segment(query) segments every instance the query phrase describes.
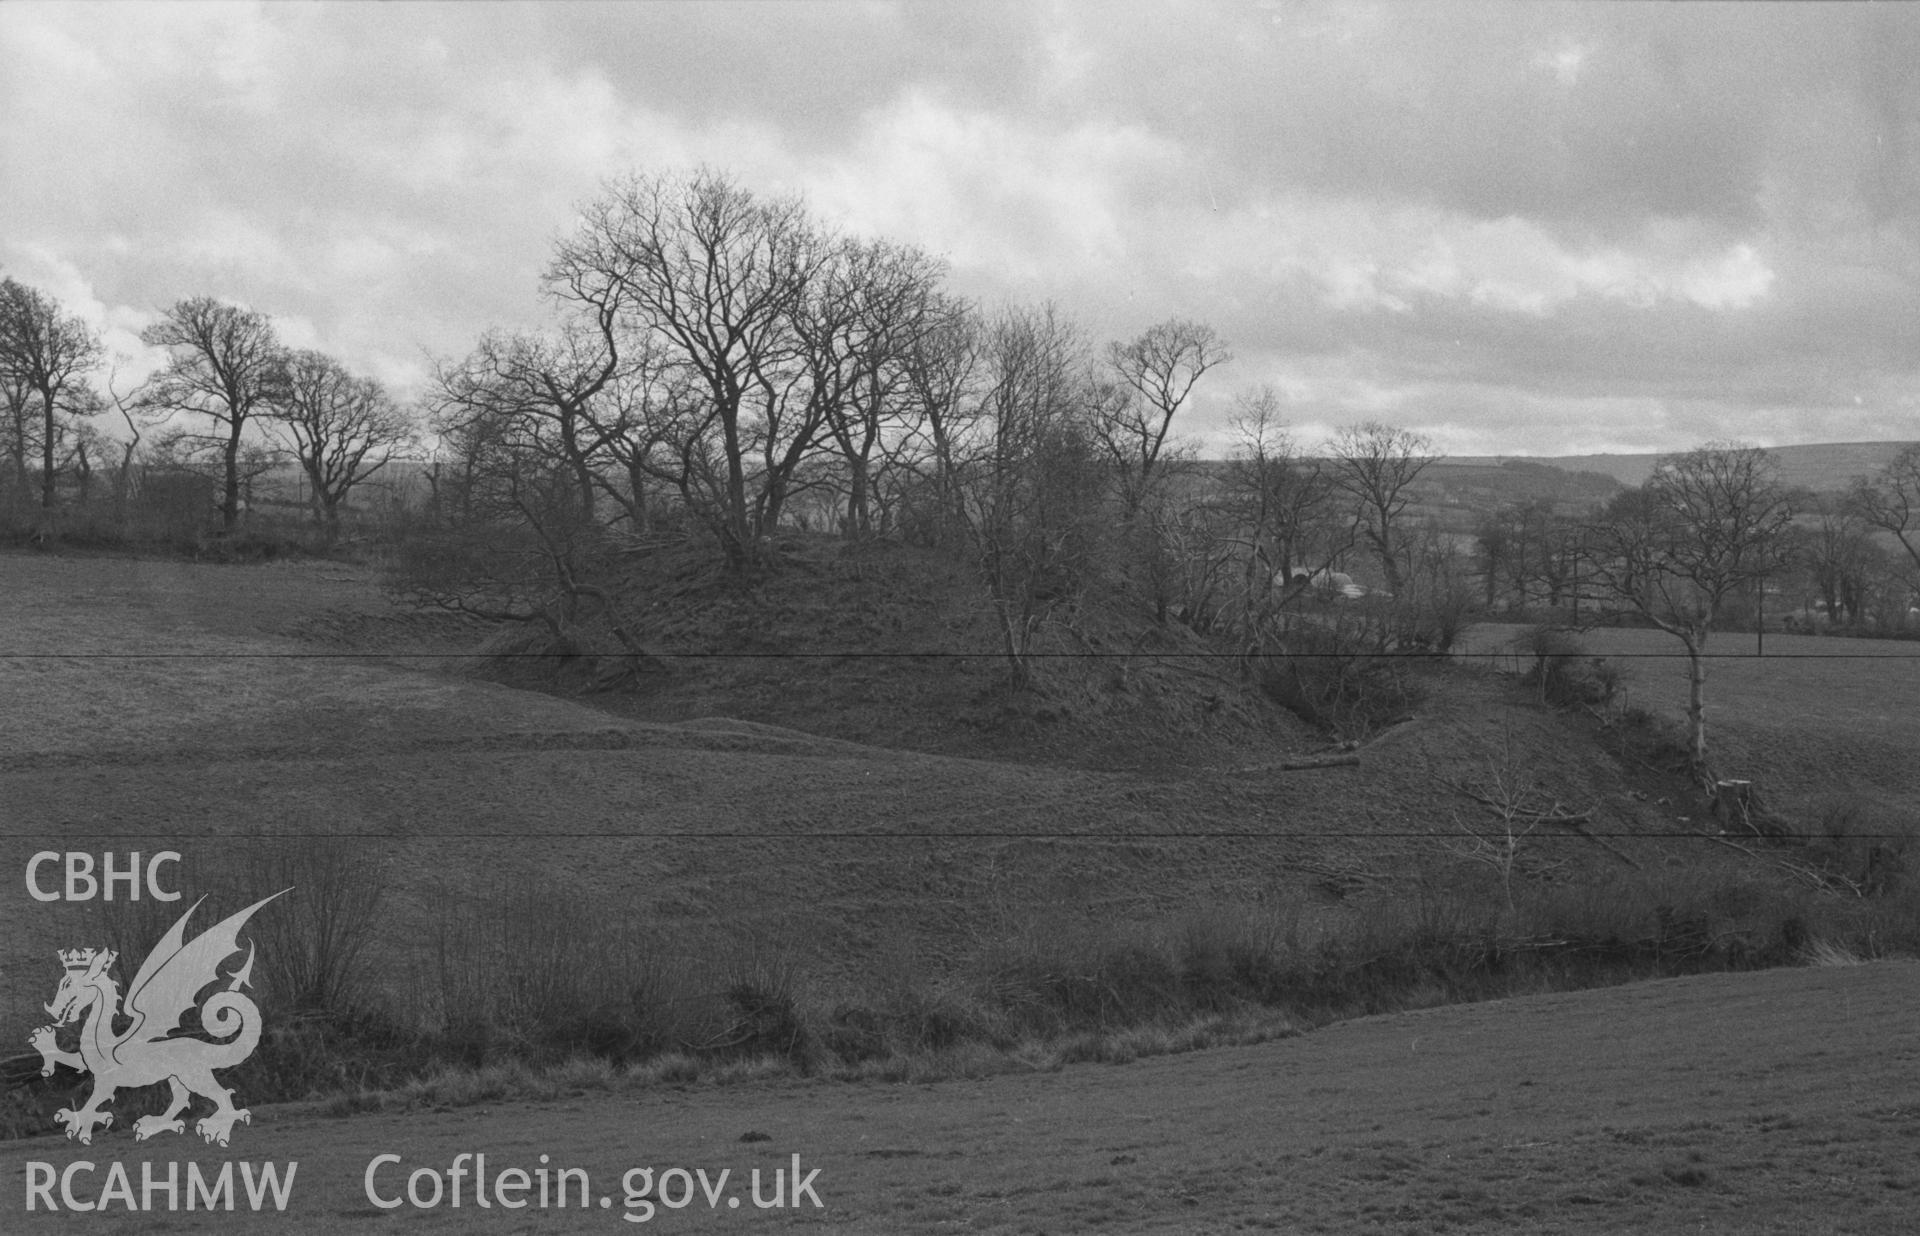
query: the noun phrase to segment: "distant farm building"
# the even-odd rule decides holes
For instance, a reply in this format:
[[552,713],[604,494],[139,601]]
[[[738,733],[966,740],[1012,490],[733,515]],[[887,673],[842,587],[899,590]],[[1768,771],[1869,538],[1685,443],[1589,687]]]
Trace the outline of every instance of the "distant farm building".
[[1301,582],[1321,595],[1331,598],[1358,599],[1368,596],[1368,590],[1354,581],[1349,574],[1323,569],[1311,572],[1297,569],[1275,582],[1298,586]]

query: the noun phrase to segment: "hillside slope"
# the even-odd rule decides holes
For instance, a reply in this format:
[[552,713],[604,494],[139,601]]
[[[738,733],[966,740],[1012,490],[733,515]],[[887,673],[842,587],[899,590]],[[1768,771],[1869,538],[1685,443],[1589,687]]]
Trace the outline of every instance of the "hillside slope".
[[[1791,445],[1770,448],[1769,454],[1779,463],[1781,480],[1787,485],[1826,493],[1844,489],[1855,476],[1872,474],[1912,442],[1896,441]],[[1552,456],[1458,457],[1450,462],[1462,464],[1492,464],[1508,459],[1554,466],[1572,472],[1595,472],[1614,477],[1624,485],[1636,486],[1647,480],[1662,453]]]
[[[17,871],[39,849],[178,849],[193,857],[266,851],[298,835],[346,838],[380,856],[394,890],[379,924],[387,963],[404,970],[432,938],[448,904],[488,905],[509,888],[543,888],[667,927],[781,941],[796,966],[830,975],[864,967],[881,954],[933,963],[989,934],[1040,921],[1149,922],[1202,905],[1290,905],[1309,922],[1445,850],[1432,835],[1481,810],[1448,783],[1474,777],[1511,743],[1558,800],[1591,810],[1597,830],[1669,832],[1636,771],[1594,743],[1587,719],[1526,706],[1503,681],[1433,665],[1418,717],[1365,750],[1358,766],[1279,772],[1276,763],[1326,742],[1287,717],[1258,724],[1183,686],[1188,670],[1167,670],[1158,704],[1138,705],[1150,668],[1126,692],[1084,682],[1051,696],[1054,718],[1018,717],[1011,739],[966,714],[1004,709],[995,669],[894,657],[846,668],[817,659],[735,658],[673,672],[681,681],[635,697],[528,692],[432,667],[473,665],[469,656],[427,656],[432,640],[379,595],[368,573],[315,562],[256,568],[7,556],[0,611],[0,803],[6,804],[0,867]],[[24,1016],[46,998],[45,942],[96,933],[97,906],[39,904],[5,901],[0,1014]],[[921,747],[956,733],[963,751],[1027,743],[1019,761],[908,750],[833,735],[835,716],[864,738],[897,734]],[[1580,866],[1619,862],[1602,846],[1567,833],[1540,842]],[[916,734],[905,718],[943,691],[958,704]],[[852,681],[874,706],[834,713],[832,699]],[[369,642],[383,632],[397,640],[389,657]],[[813,733],[777,723],[811,713]]]

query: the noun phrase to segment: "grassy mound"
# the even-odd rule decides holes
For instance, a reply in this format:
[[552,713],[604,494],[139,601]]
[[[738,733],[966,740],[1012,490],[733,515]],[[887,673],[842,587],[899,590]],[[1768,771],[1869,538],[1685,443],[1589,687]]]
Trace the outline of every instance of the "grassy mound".
[[502,633],[485,647],[488,675],[521,686],[594,695],[593,704],[635,719],[675,722],[723,715],[896,749],[1072,766],[1140,770],[1232,766],[1271,752],[1326,746],[1325,736],[1276,701],[1233,647],[1114,604],[1087,603],[1044,633],[1034,689],[1012,691],[995,624],[977,582],[960,562],[934,552],[887,542],[851,544],[827,536],[795,537],[760,571],[743,579],[685,551],[658,551],[634,559],[620,589],[635,632],[654,660],[637,668],[610,635],[590,622],[559,635],[531,626]]

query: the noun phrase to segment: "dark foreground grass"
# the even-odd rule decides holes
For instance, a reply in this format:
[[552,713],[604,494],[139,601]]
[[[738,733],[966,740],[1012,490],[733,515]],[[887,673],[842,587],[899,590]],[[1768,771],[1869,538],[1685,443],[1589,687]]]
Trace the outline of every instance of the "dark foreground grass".
[[[1223,904],[1146,925],[1110,926],[1037,911],[1005,918],[936,964],[903,960],[850,979],[809,974],[762,940],[667,935],[636,924],[610,907],[533,886],[488,899],[484,916],[447,902],[426,960],[404,976],[373,972],[362,936],[379,896],[376,870],[349,848],[320,842],[275,858],[276,877],[339,890],[274,943],[300,981],[261,991],[267,1030],[255,1055],[225,1076],[251,1102],[322,1099],[334,1111],[558,1096],[595,1088],[792,1075],[918,1081],[1108,1061],[1270,1038],[1361,1015],[1719,970],[1849,962],[1920,952],[1920,895],[1905,881],[1864,896],[1817,886],[1769,864],[1696,864],[1516,886],[1511,904],[1491,875],[1455,866],[1309,926],[1294,904]],[[0,1136],[49,1130],[52,1109],[69,1104],[84,1080],[64,1070],[11,1088],[0,1108]],[[115,1123],[142,1113],[135,1095]]]

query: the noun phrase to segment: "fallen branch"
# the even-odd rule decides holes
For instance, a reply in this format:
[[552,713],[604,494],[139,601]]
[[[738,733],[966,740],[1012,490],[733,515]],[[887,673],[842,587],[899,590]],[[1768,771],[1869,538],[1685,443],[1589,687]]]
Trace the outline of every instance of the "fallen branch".
[[1761,859],[1760,855],[1750,848],[1730,840],[1723,836],[1709,833],[1701,834],[1711,840],[1742,853],[1757,860]]
[[1248,766],[1233,770],[1238,774],[1298,771],[1359,765],[1361,761],[1358,752],[1350,752],[1321,756],[1305,757],[1268,764]]
[[1837,886],[1858,898],[1864,898],[1867,892],[1862,885],[1838,873],[1763,855],[1749,847],[1716,834],[1701,834],[1708,838],[1758,861],[1767,862],[1781,870],[1804,881],[1817,892],[1833,892]]
[[1278,771],[1294,771],[1321,768],[1359,765],[1361,761],[1360,756],[1357,752],[1344,753],[1285,761],[1268,767]]
[[1641,864],[1624,851],[1607,840],[1590,832],[1581,824],[1574,824],[1572,829],[1579,835],[1595,843],[1608,851],[1636,870],[1641,870]]
[[1361,749],[1367,749],[1377,746],[1414,726],[1420,720],[1417,716],[1409,714],[1389,720],[1382,729],[1377,730]]

